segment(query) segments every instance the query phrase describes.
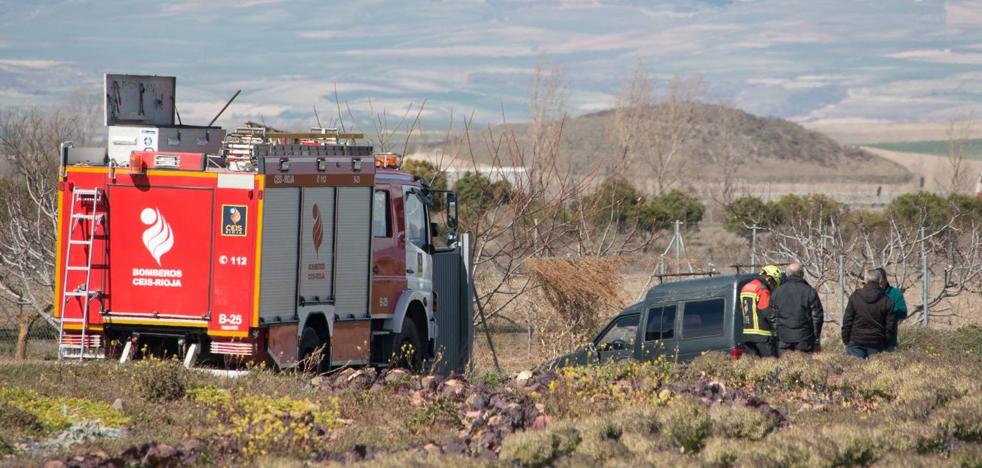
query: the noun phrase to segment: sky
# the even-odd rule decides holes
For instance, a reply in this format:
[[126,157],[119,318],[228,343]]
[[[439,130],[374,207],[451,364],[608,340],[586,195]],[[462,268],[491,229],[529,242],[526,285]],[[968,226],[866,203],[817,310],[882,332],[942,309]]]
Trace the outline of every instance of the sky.
[[472,116],[476,124],[526,120],[532,79],[537,66],[560,71],[567,96],[566,109],[573,116],[609,108],[630,70],[639,64],[663,86],[672,76],[697,77],[705,83],[704,100],[736,107],[761,116],[788,118],[799,122],[940,121],[982,116],[982,0],[934,1],[841,0],[803,1],[739,0],[663,1],[601,0],[519,1],[505,0],[439,1],[132,0],[124,1],[64,0],[0,0],[0,106],[57,105],[78,94],[101,95],[104,72],[177,76],[177,107],[185,123],[205,124],[238,88],[243,92],[218,123],[228,126],[251,119],[286,128],[313,125],[315,105],[325,121],[336,114],[335,92],[359,120],[386,111],[392,124],[424,103],[423,120],[431,129],[447,123],[449,115]]

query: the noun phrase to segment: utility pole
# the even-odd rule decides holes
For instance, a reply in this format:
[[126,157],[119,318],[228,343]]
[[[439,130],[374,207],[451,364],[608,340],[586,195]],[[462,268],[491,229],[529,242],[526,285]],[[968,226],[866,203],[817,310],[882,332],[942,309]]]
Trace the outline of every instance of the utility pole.
[[674,224],[675,255],[676,269],[676,273],[679,273],[681,265],[680,265],[682,242],[680,227],[683,221],[679,220],[676,220]]
[[840,325],[843,320],[846,306],[846,295],[845,272],[845,255],[839,254],[839,280],[840,298],[839,302],[840,316],[839,314],[840,321]]
[[750,260],[751,269],[755,268],[757,263],[756,257],[757,241],[757,232],[759,228],[758,224],[754,223],[751,227],[752,233],[752,241],[751,262]]
[[922,278],[923,283],[922,287],[923,314],[923,326],[926,328],[929,324],[929,307],[928,303],[929,299],[929,286],[930,280],[928,266],[928,259],[926,247],[926,236],[925,227],[922,225],[921,230]]
[[753,225],[748,225],[744,224],[744,228],[751,230],[751,253],[750,264],[751,270],[758,266],[757,243],[758,231],[765,231],[768,229],[766,227],[758,225],[755,221]]

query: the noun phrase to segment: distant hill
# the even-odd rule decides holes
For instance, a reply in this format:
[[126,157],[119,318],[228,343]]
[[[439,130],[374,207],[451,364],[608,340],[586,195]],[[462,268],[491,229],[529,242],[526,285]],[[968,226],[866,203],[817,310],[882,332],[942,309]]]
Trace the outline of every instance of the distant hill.
[[[687,159],[684,172],[693,178],[691,186],[705,181],[719,178],[723,171],[734,171],[743,182],[858,182],[892,184],[907,182],[913,175],[902,166],[855,147],[843,146],[826,136],[786,120],[758,117],[739,110],[723,106],[693,103],[686,115],[689,122],[687,137],[681,145],[681,152]],[[603,168],[606,160],[619,152],[612,139],[615,111],[608,110],[568,119],[564,128],[561,149],[575,171],[588,172]],[[485,142],[489,130],[480,130],[471,135],[472,147],[479,162],[486,162],[491,159]],[[520,141],[527,139],[527,124],[509,124],[491,129],[499,137],[512,129]],[[714,163],[712,155],[723,151],[736,152],[739,163],[725,169]],[[646,118],[657,119],[664,117],[665,109],[655,105]],[[637,177],[644,178],[642,165]]]

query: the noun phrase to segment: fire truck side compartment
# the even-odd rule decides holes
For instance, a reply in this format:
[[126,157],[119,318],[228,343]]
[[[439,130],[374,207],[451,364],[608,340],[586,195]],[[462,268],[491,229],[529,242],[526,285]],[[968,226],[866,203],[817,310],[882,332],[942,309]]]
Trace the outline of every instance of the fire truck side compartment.
[[260,308],[259,313],[260,319],[267,324],[279,322],[296,320],[297,248],[296,243],[298,239],[300,188],[268,188],[264,195],[264,213],[261,266]]
[[371,227],[372,195],[373,191],[371,187],[340,187],[338,191],[337,209],[338,213],[337,236],[337,267],[335,300],[336,312],[342,320],[353,319],[369,319],[369,289],[371,281],[369,266],[371,262]]
[[303,225],[300,238],[299,304],[319,304],[331,302],[334,292],[332,287],[333,279],[334,249],[335,187],[304,187],[302,191],[303,205],[300,215]]

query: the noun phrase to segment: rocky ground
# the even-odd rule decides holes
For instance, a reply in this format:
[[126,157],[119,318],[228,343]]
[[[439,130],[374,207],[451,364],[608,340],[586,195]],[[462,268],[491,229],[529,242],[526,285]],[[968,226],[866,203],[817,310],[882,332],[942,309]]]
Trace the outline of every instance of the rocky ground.
[[687,366],[661,361],[513,374],[415,375],[403,370],[345,369],[321,376],[282,374],[259,370],[242,379],[226,379],[184,371],[172,361],[138,362],[125,367],[109,365],[63,366],[41,363],[0,362],[0,465],[91,466],[285,465],[359,463],[381,466],[561,465],[724,466],[982,466],[982,330],[970,327],[954,331],[925,333],[906,344],[907,349],[862,362],[832,350],[815,356],[794,355],[778,360],[732,359],[722,354],[706,354]]

